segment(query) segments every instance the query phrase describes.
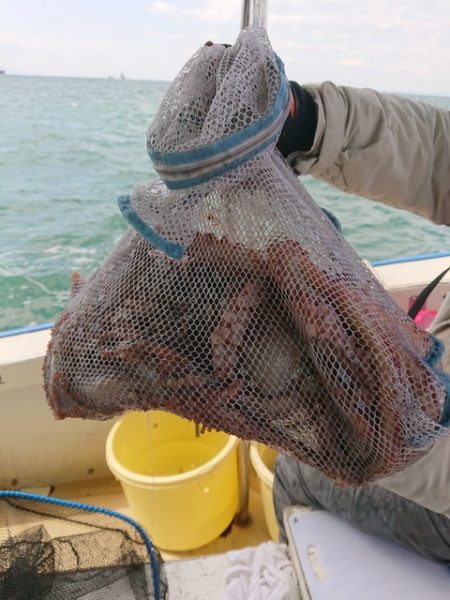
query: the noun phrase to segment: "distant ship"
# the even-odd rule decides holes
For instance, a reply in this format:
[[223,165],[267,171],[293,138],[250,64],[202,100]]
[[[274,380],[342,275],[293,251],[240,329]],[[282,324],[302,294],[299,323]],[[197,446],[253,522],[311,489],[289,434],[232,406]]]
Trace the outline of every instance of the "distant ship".
[[125,80],[126,78],[123,72],[121,72],[120,75],[120,79]]
[[0,68],[0,75],[5,75],[6,74],[5,70],[1,70]]

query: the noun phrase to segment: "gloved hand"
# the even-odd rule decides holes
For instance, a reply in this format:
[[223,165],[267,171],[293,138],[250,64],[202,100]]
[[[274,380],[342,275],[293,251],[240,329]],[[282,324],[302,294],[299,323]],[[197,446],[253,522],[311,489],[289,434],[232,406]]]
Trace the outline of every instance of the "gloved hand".
[[282,155],[286,158],[295,151],[307,151],[311,149],[313,143],[317,125],[317,117],[315,105],[313,99],[309,93],[296,82],[290,80],[290,111],[278,140],[277,146]]

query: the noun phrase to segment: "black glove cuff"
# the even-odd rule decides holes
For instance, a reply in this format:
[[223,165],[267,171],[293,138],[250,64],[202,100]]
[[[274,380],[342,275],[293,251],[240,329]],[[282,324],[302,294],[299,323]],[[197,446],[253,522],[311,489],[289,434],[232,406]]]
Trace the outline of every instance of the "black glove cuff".
[[311,95],[295,81],[289,81],[290,87],[295,103],[295,113],[289,115],[283,127],[277,146],[284,157],[288,157],[292,152],[299,151],[307,151],[311,149],[314,139],[317,126],[317,117],[315,104]]

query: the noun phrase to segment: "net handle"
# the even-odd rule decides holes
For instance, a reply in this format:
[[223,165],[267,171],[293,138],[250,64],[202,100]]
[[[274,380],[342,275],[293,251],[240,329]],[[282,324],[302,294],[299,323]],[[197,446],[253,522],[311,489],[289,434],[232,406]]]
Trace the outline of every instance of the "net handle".
[[267,28],[268,0],[243,0],[241,18],[241,30],[249,26],[254,26]]
[[[239,510],[236,516],[236,521],[242,526],[250,524],[249,503],[249,462],[250,444],[241,439],[239,449]],[[243,0],[241,18],[241,31],[249,26],[255,26],[267,28],[268,0]]]

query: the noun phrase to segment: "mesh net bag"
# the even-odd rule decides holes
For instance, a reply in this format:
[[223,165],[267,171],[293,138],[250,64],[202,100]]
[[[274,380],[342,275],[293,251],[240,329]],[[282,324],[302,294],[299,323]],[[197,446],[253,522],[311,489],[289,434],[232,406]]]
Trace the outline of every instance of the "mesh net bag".
[[288,83],[263,29],[249,28],[230,49],[219,45],[202,47],[183,68],[171,86],[148,133],[148,151],[161,180],[135,187],[132,196],[119,199],[122,212],[132,226],[103,264],[87,282],[74,276],[73,298],[54,328],[44,367],[47,395],[56,417],[108,418],[129,409],[161,408],[246,439],[261,441],[316,467],[339,484],[357,485],[390,473],[418,459],[445,430],[440,424],[447,396],[446,377],[436,369],[442,349],[437,340],[416,326],[397,306],[297,179],[274,146],[288,111]]
[[127,517],[100,508],[36,495],[17,492],[0,492],[0,600],[132,600],[161,600],[167,597],[167,587],[162,560],[142,528]]

